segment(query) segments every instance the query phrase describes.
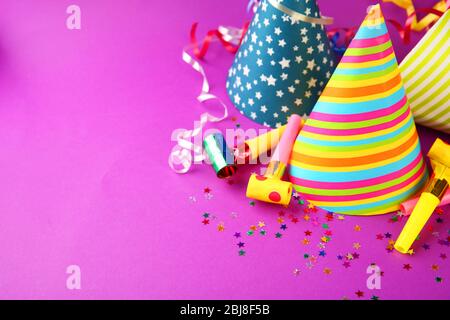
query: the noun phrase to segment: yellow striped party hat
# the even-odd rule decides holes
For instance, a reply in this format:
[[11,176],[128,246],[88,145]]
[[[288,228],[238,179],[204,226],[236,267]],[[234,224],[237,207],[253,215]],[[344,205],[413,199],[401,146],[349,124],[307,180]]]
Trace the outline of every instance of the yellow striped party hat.
[[296,140],[290,162],[290,176],[296,190],[301,193],[312,203],[326,210],[338,213],[357,215],[371,215],[387,213],[399,209],[399,204],[421,190],[427,179],[427,170],[423,159],[416,129],[406,96],[390,37],[379,4],[371,7],[368,14],[348,48]]
[[450,134],[450,10],[447,10],[434,26],[432,27],[415,47],[405,58],[400,65],[400,68],[405,85],[407,94],[416,123],[427,126]]

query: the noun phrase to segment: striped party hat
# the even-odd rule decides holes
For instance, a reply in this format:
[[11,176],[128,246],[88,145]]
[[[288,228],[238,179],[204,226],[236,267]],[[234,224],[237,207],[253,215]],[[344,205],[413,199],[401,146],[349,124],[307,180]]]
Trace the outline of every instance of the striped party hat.
[[413,118],[408,103],[390,38],[379,5],[371,6],[367,16],[331,78],[296,140],[290,162],[290,171],[291,179],[297,191],[303,194],[310,202],[331,212],[355,215],[371,215],[388,213],[399,209],[399,204],[421,190],[427,179],[426,166],[423,159]]
[[427,126],[450,134],[450,10],[447,10],[444,14],[405,58],[400,65],[400,68],[405,85],[407,94],[416,123]]

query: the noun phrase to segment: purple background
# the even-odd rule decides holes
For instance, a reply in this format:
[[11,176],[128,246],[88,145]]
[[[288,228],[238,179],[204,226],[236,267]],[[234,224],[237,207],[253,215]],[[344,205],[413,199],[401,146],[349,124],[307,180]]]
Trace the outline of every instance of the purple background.
[[[347,217],[327,222],[323,212],[304,214],[305,205],[294,204],[285,211],[284,222],[277,221],[281,208],[260,203],[251,206],[244,192],[249,172],[255,168],[242,168],[232,184],[215,178],[211,168],[199,164],[187,175],[173,174],[167,164],[167,157],[173,146],[169,136],[174,128],[190,128],[201,112],[208,109],[195,101],[202,79],[181,60],[181,50],[188,41],[188,30],[194,21],[200,21],[199,35],[220,24],[239,26],[248,18],[245,0],[213,1],[209,0],[137,1],[76,0],[82,11],[82,30],[68,30],[65,25],[67,7],[72,1],[23,1],[3,0],[0,4],[0,275],[0,298],[195,298],[214,299],[218,298],[369,299],[374,295],[381,298],[450,298],[448,258],[449,207],[440,217],[434,215],[420,242],[415,245],[416,255],[407,256],[385,250],[390,232],[395,240],[405,221],[391,222],[392,215],[373,217]],[[222,129],[234,127],[239,123],[243,129],[257,126],[239,115],[227,100],[224,87],[227,69],[234,57],[214,43],[204,63],[214,92],[224,98],[237,120],[226,120],[217,126]],[[335,27],[360,25],[370,1],[323,1],[319,3],[324,14],[335,17]],[[382,290],[368,290],[366,269],[370,263],[377,263],[383,271]],[[81,266],[82,290],[66,290],[66,267],[72,264]],[[406,46],[400,42],[396,32],[390,28],[398,59],[403,58],[422,34],[413,35],[414,43]],[[429,129],[419,128],[423,149],[427,150],[436,136],[449,137]],[[385,16],[404,22],[404,12],[391,4],[382,4]],[[327,229],[333,234],[324,249],[325,257],[319,256],[318,242]],[[246,231],[263,220],[267,234],[248,236]],[[346,269],[337,256],[355,252],[359,254]],[[245,256],[238,256],[238,240],[245,243]],[[210,212],[209,225],[202,225],[204,212]],[[318,258],[310,265],[304,253]],[[288,215],[298,216],[299,222],[294,224]],[[310,245],[301,244],[304,238],[310,239]],[[239,240],[233,236],[235,232],[243,233]],[[359,289],[365,294],[360,298],[355,294]],[[277,232],[284,234],[280,240],[274,236]],[[423,1],[422,8],[435,1]],[[360,243],[361,249],[352,248],[354,243]],[[313,232],[308,238],[303,233],[308,230]],[[226,230],[217,231],[221,223]],[[323,273],[329,267],[331,274]]]

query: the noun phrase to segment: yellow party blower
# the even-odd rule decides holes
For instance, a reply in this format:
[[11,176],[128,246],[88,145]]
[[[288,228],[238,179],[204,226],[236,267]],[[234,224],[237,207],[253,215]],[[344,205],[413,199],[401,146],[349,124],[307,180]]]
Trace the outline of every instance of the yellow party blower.
[[445,143],[440,139],[436,139],[428,154],[432,167],[434,171],[426,190],[422,193],[418,202],[401,233],[394,246],[396,250],[402,253],[407,253],[435,209],[441,201],[449,186],[450,180],[450,145]]
[[271,203],[275,203],[287,206],[290,202],[293,189],[291,182],[280,180],[283,176],[295,141],[298,133],[303,125],[303,119],[294,113],[289,119],[284,132],[272,156],[269,164],[263,177],[256,174],[252,174],[249,180],[246,193],[247,197],[254,199]]

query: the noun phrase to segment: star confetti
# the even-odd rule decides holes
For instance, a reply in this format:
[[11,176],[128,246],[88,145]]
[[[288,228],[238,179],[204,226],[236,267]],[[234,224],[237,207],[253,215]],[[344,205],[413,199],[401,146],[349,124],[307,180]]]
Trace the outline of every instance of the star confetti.
[[330,275],[332,272],[333,271],[329,268],[324,268],[323,272],[327,275]]

